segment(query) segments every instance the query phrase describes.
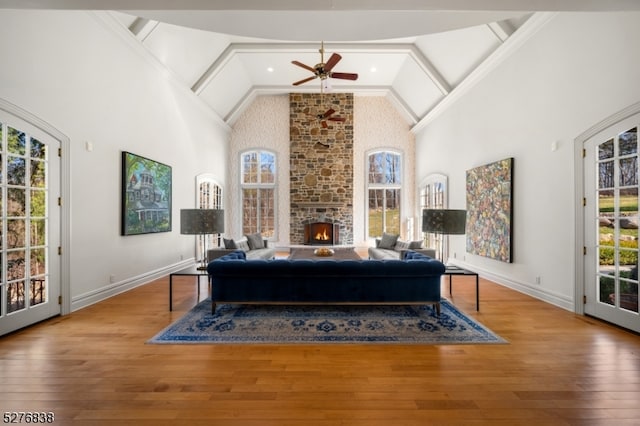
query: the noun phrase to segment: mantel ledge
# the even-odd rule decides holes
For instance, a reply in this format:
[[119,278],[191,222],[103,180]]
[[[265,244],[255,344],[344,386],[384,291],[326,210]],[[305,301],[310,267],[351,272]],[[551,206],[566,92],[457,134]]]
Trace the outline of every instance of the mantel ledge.
[[297,203],[293,202],[291,203],[293,204],[300,208],[315,208],[336,207],[343,207],[345,203],[337,202],[301,202]]

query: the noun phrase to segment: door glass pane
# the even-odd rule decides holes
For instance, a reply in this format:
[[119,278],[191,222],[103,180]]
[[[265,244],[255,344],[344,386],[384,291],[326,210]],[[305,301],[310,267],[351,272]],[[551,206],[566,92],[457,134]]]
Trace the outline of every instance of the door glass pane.
[[601,276],[599,280],[599,302],[611,305],[615,305],[615,279],[611,277],[605,276]]
[[24,156],[26,152],[26,134],[23,132],[13,128],[9,126],[8,137],[8,153]]
[[8,198],[7,209],[7,216],[12,217],[21,217],[25,216],[26,212],[26,190],[19,188],[8,188],[7,191]]
[[12,313],[23,309],[26,307],[25,302],[25,285],[24,281],[19,281],[17,282],[9,283],[7,287],[8,294],[7,299],[8,306],[7,307],[7,313]]
[[8,156],[7,161],[8,172],[7,181],[8,185],[24,186],[26,181],[25,179],[26,173],[26,163],[25,159],[20,157]]
[[600,160],[609,159],[613,157],[614,155],[614,143],[613,139],[611,139],[599,145],[598,150],[598,159]]
[[634,154],[638,153],[637,146],[637,128],[633,128],[619,135],[619,155],[622,156]]
[[47,294],[46,288],[47,286],[46,277],[37,277],[31,279],[30,292],[30,306],[34,306],[46,302]]

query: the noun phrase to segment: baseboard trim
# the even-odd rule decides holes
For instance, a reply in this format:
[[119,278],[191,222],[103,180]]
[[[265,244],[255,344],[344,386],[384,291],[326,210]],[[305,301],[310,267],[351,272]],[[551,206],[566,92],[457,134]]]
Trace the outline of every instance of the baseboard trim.
[[71,312],[84,308],[107,299],[116,295],[130,290],[168,275],[171,273],[190,266],[194,264],[195,260],[191,258],[178,263],[144,273],[100,288],[77,296],[72,298],[71,305]]
[[451,263],[463,268],[471,270],[478,273],[480,277],[496,283],[503,286],[543,301],[569,311],[574,312],[574,301],[566,296],[551,292],[529,283],[521,282],[513,279],[476,266],[462,262],[456,261]]

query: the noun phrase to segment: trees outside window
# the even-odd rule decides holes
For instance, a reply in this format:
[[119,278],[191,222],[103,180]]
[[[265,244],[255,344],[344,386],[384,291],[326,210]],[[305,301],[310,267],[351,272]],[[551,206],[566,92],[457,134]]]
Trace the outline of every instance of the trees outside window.
[[389,151],[378,151],[369,154],[367,158],[367,168],[368,172],[367,185],[368,227],[367,238],[381,237],[384,232],[400,235],[401,226],[401,211],[402,159],[400,153]]
[[260,232],[264,238],[274,238],[275,232],[276,204],[275,200],[276,188],[276,157],[274,153],[267,151],[246,151],[241,156],[241,179],[242,229],[243,235]]

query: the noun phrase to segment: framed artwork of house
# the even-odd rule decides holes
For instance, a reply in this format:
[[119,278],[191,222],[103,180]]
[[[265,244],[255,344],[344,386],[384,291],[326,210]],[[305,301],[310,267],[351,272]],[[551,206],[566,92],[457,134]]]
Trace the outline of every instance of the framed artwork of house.
[[172,220],[171,215],[172,191],[172,170],[170,166],[155,161],[129,152],[123,151],[122,156],[122,189],[121,212],[121,235],[130,235],[154,233],[171,231]]

